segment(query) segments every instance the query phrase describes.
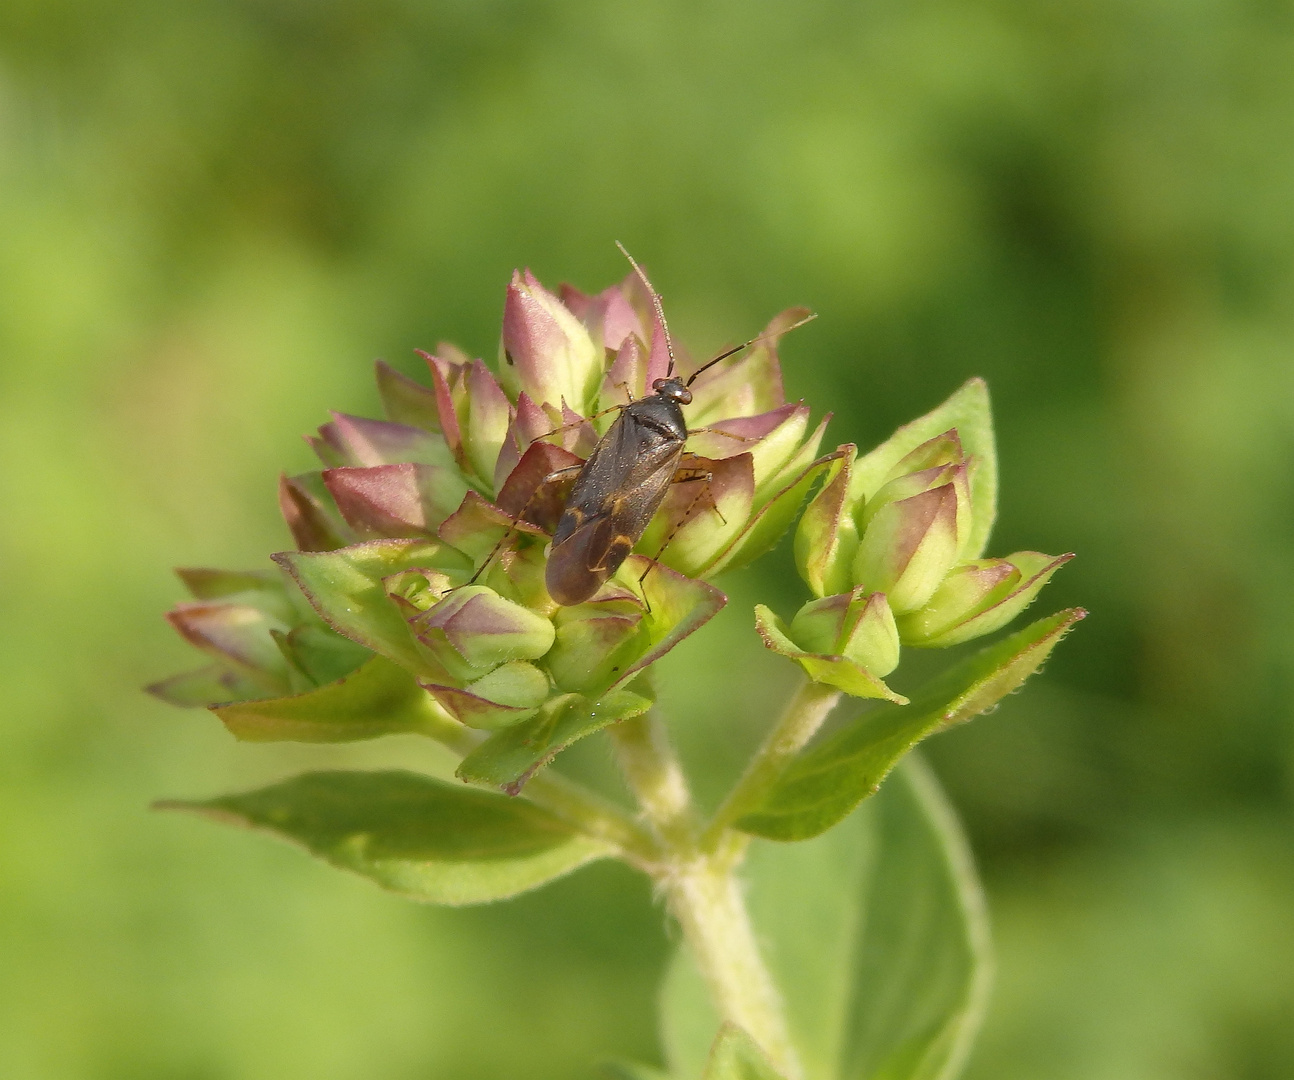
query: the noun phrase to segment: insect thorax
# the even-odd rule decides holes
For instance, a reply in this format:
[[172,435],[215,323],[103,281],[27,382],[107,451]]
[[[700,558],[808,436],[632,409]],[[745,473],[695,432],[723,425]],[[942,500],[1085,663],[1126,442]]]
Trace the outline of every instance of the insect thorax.
[[679,401],[657,394],[652,394],[647,397],[636,400],[626,407],[627,417],[649,428],[663,439],[683,441],[687,438],[686,422]]

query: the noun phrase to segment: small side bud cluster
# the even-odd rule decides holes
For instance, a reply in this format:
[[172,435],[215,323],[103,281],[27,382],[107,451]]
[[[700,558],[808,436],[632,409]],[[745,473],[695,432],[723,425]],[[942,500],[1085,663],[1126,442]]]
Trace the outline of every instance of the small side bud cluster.
[[[940,407],[896,432],[890,439],[862,458],[852,444],[841,447],[824,483],[803,514],[795,536],[796,563],[802,578],[817,598],[806,603],[786,627],[766,608],[759,612],[759,629],[769,647],[800,662],[814,678],[858,696],[899,699],[882,681],[897,665],[899,644],[925,648],[956,645],[999,630],[1024,610],[1059,567],[1073,557],[1021,552],[997,560],[982,557],[996,512],[996,462],[987,391],[981,380],[972,380]],[[875,630],[864,633],[846,628],[864,626],[866,611]],[[843,613],[835,624],[829,622],[827,612]]]

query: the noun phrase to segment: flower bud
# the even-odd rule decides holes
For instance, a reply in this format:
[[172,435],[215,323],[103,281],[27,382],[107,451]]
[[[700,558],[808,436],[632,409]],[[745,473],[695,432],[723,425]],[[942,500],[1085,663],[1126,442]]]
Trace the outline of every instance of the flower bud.
[[559,608],[556,615],[556,640],[544,663],[558,688],[565,691],[588,692],[595,696],[614,681],[627,653],[625,646],[637,637],[643,617],[643,605],[631,591],[613,583],[596,599],[576,606]]
[[648,356],[642,340],[635,334],[629,334],[614,354],[614,358],[603,380],[598,402],[599,409],[609,409],[624,405],[629,401],[645,394]]
[[491,373],[480,360],[474,360],[468,369],[466,379],[468,395],[467,420],[464,441],[466,463],[478,479],[487,485],[492,482],[498,457],[510,426],[511,412],[509,401]]
[[647,340],[646,325],[630,294],[637,294],[642,301],[644,313],[650,306],[635,273],[631,272],[625,280],[596,295],[589,295],[565,282],[559,287],[558,294],[562,303],[588,330],[596,347],[612,352],[618,351],[630,335],[636,335],[642,342]]
[[844,444],[837,451],[838,457],[828,465],[825,482],[806,508],[797,527],[794,542],[794,557],[801,577],[814,593],[820,597],[848,591],[852,585],[852,565],[858,549],[859,531],[855,516],[859,501],[852,492],[853,467],[857,454],[854,444]]
[[593,401],[602,377],[602,358],[587,330],[557,297],[547,291],[530,272],[514,273],[505,304],[502,341],[503,359],[500,368],[504,382],[526,392],[537,402],[559,405],[564,401],[575,409],[582,410]]
[[[699,483],[675,484],[639,545],[643,551],[665,550],[661,560],[690,575],[707,576],[746,564],[771,549],[786,531],[816,478],[830,466],[833,455],[816,459],[827,417],[805,438],[809,410],[803,406],[787,404],[756,417],[724,420],[696,437],[681,466],[711,476],[703,488]],[[700,456],[699,449],[714,451],[715,457]]]
[[420,350],[415,350],[426,362],[433,381],[433,392],[437,409],[438,427],[453,458],[462,469],[467,467],[464,443],[464,430],[467,424],[468,394],[465,374],[470,363],[469,359],[441,343],[436,354]]
[[882,485],[904,476],[940,466],[962,464],[966,459],[958,432],[955,428],[934,437],[919,445],[898,461],[882,481]]
[[686,465],[708,475],[709,479],[675,484],[670,488],[660,509],[640,541],[639,548],[655,556],[658,551],[663,563],[689,576],[701,576],[712,562],[743,530],[751,518],[755,485],[752,459],[750,453],[742,453],[732,457],[720,459],[696,457],[686,459]]
[[[812,601],[800,610],[791,627],[787,627],[772,611],[762,605],[756,605],[756,627],[767,648],[797,662],[812,680],[834,687],[856,697],[882,699],[907,705],[907,699],[893,692],[884,682],[882,676],[897,666],[899,647],[894,621],[884,595],[874,594],[864,599],[860,589],[854,592]],[[873,671],[869,664],[876,664],[879,670]]]
[[[885,592],[894,613],[903,614],[924,606],[957,561],[970,519],[964,466],[954,466],[894,480],[877,494],[880,504],[867,521],[853,565],[853,579],[872,591]],[[923,485],[931,479],[946,481],[906,497],[886,499],[886,493],[903,495],[911,484]]]
[[285,474],[280,475],[279,492],[280,510],[299,551],[328,551],[343,547],[355,541],[353,532],[341,516],[332,500],[321,473],[316,472],[289,477]]
[[549,697],[550,687],[547,676],[532,664],[522,661],[515,661],[504,664],[463,688],[425,683],[424,688],[456,719],[469,727],[491,730],[512,726],[532,717]]
[[325,470],[321,476],[339,512],[356,537],[363,539],[423,537],[433,534],[440,524],[458,507],[467,489],[455,470],[445,467],[414,463],[400,463],[365,467],[341,467]]
[[903,643],[923,647],[947,647],[989,634],[1004,626],[1029,605],[1057,569],[1071,559],[1072,555],[1053,557],[1034,552],[1019,552],[1004,559],[976,560],[957,567],[949,574],[924,607],[901,617],[898,624]]
[[807,431],[809,409],[803,404],[788,403],[773,410],[754,416],[740,416],[719,421],[710,425],[689,441],[690,451],[704,457],[725,458],[748,452],[752,458],[756,490],[761,493],[798,451]]
[[457,682],[479,678],[497,666],[511,661],[537,659],[550,649],[554,640],[554,627],[548,620],[480,585],[468,585],[454,591],[427,611],[409,620],[415,636]]
[[333,420],[319,428],[319,436],[307,439],[325,467],[365,467],[410,462],[449,467],[453,464],[453,457],[444,437],[418,427],[333,412]]
[[284,693],[289,688],[287,660],[272,635],[275,631],[286,632],[290,627],[251,603],[199,603],[179,604],[166,615],[170,623],[187,641],[242,677],[261,687],[263,692]]
[[883,678],[897,667],[899,660],[899,634],[885,595],[880,593],[865,595],[861,587],[850,592],[810,601],[801,608],[790,624],[789,637],[806,652],[842,656],[857,663],[874,675]]

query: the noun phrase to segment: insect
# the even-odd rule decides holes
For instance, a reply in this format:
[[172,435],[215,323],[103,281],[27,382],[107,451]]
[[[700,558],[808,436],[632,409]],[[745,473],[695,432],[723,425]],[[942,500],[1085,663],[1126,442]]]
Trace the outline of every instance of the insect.
[[696,370],[685,382],[675,374],[675,359],[660,300],[635,260],[621,247],[652,300],[668,348],[669,364],[665,378],[655,380],[648,395],[617,407],[620,413],[579,470],[554,534],[546,569],[546,588],[557,604],[572,605],[588,600],[621,565],[645,531],[673,483],[710,480],[705,469],[682,467],[688,430],[682,408],[692,402],[691,385],[705,370],[763,339],[757,338],[719,354]]

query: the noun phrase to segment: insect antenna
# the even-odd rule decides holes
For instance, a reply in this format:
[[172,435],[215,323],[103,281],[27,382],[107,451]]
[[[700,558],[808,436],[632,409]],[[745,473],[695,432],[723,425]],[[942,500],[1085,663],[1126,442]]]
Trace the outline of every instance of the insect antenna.
[[779,337],[808,323],[817,317],[816,313],[810,313],[786,328],[766,332],[739,345],[726,350],[708,361],[695,371],[688,379],[685,385],[690,387],[699,375],[719,362],[763,341]]
[[671,338],[659,296],[642,269],[622,243],[616,240],[616,245],[629,262],[647,291],[658,319],[663,329],[669,360],[668,368],[666,377],[672,377],[676,368],[676,363]]

